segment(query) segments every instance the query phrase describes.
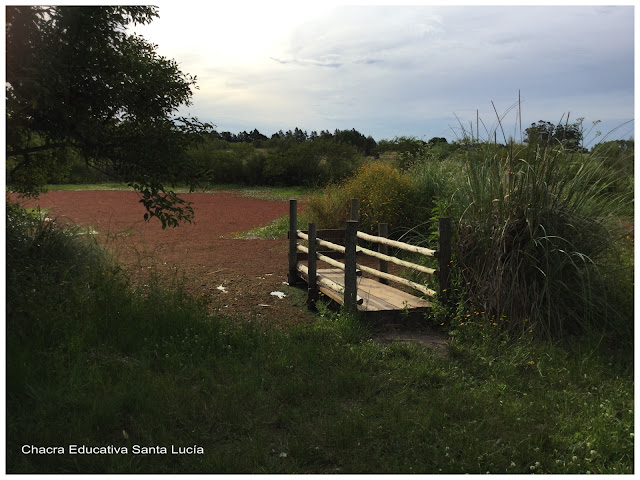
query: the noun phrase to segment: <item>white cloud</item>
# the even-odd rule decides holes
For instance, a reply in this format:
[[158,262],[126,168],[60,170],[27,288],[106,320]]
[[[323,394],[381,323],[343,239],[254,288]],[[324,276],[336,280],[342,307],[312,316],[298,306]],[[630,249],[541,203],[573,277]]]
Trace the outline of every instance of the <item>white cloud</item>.
[[297,126],[309,130],[354,128],[378,138],[396,135],[432,135],[425,128],[435,129],[432,136],[442,136],[449,123],[457,125],[453,112],[474,123],[476,108],[493,117],[491,100],[506,109],[522,90],[525,111],[535,119],[551,120],[570,109],[575,115],[619,120],[633,118],[633,7],[424,7],[361,7],[309,6],[303,3],[283,5],[229,3],[221,6],[216,2],[183,8],[172,3],[160,4],[160,19],[137,30],[159,46],[159,53],[177,60],[185,72],[198,75],[199,88],[188,111],[231,131],[258,128],[268,134]]

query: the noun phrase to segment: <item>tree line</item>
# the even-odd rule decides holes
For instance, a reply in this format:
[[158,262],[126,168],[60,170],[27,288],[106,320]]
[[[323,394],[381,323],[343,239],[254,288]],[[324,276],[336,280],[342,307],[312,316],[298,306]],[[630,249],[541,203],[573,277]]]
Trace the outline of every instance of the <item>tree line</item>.
[[258,148],[267,148],[281,144],[282,142],[291,143],[295,143],[312,142],[318,140],[329,140],[352,145],[361,153],[367,156],[374,155],[377,143],[372,136],[366,136],[355,129],[347,130],[336,129],[333,133],[327,130],[322,130],[319,134],[316,130],[309,133],[305,130],[296,127],[293,131],[289,129],[285,133],[282,129],[268,137],[260,132],[256,129],[250,132],[244,131],[234,134],[228,131],[218,132],[214,130],[209,134],[214,138],[219,138],[230,143],[251,143]]

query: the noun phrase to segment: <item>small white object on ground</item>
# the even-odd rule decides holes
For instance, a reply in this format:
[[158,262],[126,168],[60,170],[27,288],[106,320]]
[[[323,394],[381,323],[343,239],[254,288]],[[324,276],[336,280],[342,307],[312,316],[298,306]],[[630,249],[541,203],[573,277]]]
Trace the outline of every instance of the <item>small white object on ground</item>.
[[275,292],[271,292],[270,295],[275,296],[281,299],[287,296],[286,295],[284,292],[277,291],[273,291]]
[[217,287],[217,289],[224,293],[228,293],[226,287],[225,287],[222,285],[221,285]]

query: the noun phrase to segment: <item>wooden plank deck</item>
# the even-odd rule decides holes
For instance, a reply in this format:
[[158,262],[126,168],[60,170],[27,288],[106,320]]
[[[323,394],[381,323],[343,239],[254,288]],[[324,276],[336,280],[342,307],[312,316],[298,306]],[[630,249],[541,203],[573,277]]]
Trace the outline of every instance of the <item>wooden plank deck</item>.
[[[374,279],[361,277],[359,276],[357,280],[358,288],[357,295],[363,299],[363,303],[357,306],[358,310],[365,312],[387,312],[407,310],[412,311],[422,311],[431,307],[431,302],[396,289],[388,285],[383,284]],[[344,272],[339,269],[318,269],[317,272],[318,277],[326,278],[338,284],[344,289]],[[320,291],[333,300],[341,304],[343,303],[343,297],[336,292],[323,286],[319,286]],[[304,273],[299,271],[299,275],[308,282],[308,279]]]

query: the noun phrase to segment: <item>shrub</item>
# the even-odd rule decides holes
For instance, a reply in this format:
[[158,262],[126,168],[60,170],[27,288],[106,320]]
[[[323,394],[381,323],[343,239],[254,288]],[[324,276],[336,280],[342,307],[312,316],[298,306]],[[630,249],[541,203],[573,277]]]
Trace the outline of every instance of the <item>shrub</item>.
[[350,194],[350,198],[356,198],[360,199],[359,210],[360,229],[364,231],[377,231],[377,223],[388,223],[390,229],[409,226],[415,217],[412,202],[415,190],[415,185],[410,177],[401,173],[396,169],[388,165],[378,162],[372,162],[364,165],[358,170],[353,178],[346,182],[345,188]]
[[[8,202],[6,216],[7,281],[7,333],[19,332],[26,337],[36,337],[49,338],[54,334],[63,333],[49,331],[51,319],[60,314],[69,303],[69,297],[80,292],[90,292],[92,282],[87,275],[96,271],[111,271],[111,267],[106,265],[103,253],[88,235],[78,235],[82,231],[78,228],[60,229],[41,212],[32,213]],[[65,322],[67,321],[67,315],[61,315]]]
[[395,137],[391,140],[387,140],[383,139],[378,142],[377,149],[380,154],[388,151],[394,151],[400,153],[410,152],[414,153],[418,151],[426,145],[424,141],[412,136],[402,136],[398,137]]
[[297,185],[300,177],[300,169],[295,157],[286,153],[277,153],[269,156],[267,158],[264,165],[264,176],[266,184],[275,185]]
[[361,163],[362,156],[358,152],[356,148],[352,145],[341,143],[327,139],[319,139],[308,145],[314,150],[321,170],[321,184],[323,185],[328,183],[341,181],[353,173]]
[[246,183],[250,185],[261,185],[265,182],[264,172],[267,156],[263,153],[257,151],[245,158],[243,165],[243,178]]
[[[616,194],[627,194],[633,197],[634,185],[634,140],[620,140],[614,141],[603,142],[595,146],[591,153],[594,163],[599,164],[603,174],[610,176],[613,171],[615,173],[609,186],[609,192]],[[628,206],[623,213],[629,216],[633,216],[633,203],[629,202]]]
[[460,143],[454,142],[450,144],[445,142],[437,142],[431,143],[416,149],[411,151],[407,151],[399,154],[396,160],[397,167],[402,171],[410,171],[418,165],[423,165],[427,163],[434,163],[448,161],[460,161],[460,153],[464,151]]
[[310,222],[315,222],[319,228],[344,228],[345,222],[350,217],[350,193],[342,185],[336,184],[330,184],[323,189],[321,194],[312,196],[309,198],[305,212],[308,214]]
[[412,225],[417,215],[414,203],[416,188],[411,177],[386,164],[377,161],[367,163],[360,167],[356,172],[354,176],[337,185],[332,185],[326,188],[321,196],[310,199],[308,209],[310,216],[320,225],[324,228],[342,228],[350,213],[350,199],[355,198],[359,199],[359,230],[377,233],[377,223],[388,223],[390,229],[402,229]]
[[230,144],[222,140],[207,137],[199,144],[188,151],[189,162],[197,169],[207,172],[208,180],[215,183],[237,183],[243,181],[243,165],[244,159],[252,153],[253,149],[251,146],[243,144]]
[[292,145],[287,151],[269,156],[265,164],[265,178],[268,183],[278,185],[325,185],[330,182],[339,181],[354,171],[358,164],[360,156],[352,145],[341,144],[329,139],[318,139],[312,142],[305,142]]

